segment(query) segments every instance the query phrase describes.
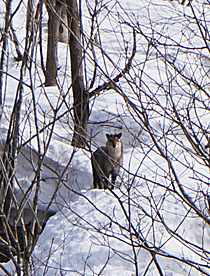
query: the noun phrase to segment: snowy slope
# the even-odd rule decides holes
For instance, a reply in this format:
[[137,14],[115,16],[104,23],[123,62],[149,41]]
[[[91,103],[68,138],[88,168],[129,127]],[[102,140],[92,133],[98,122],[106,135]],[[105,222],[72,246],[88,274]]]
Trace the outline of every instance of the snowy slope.
[[[124,145],[124,154],[123,169],[116,185],[120,186],[113,195],[110,191],[92,190],[92,174],[90,160],[90,153],[86,150],[74,150],[71,146],[71,141],[73,125],[71,115],[66,113],[66,107],[62,102],[64,96],[70,106],[72,102],[71,94],[65,94],[69,87],[69,80],[64,73],[70,71],[66,59],[68,52],[66,45],[59,43],[59,64],[61,68],[59,72],[60,88],[47,88],[39,87],[43,77],[40,69],[34,73],[34,84],[36,93],[38,122],[40,128],[50,123],[54,115],[53,108],[57,108],[61,104],[57,116],[65,114],[60,121],[56,123],[53,132],[53,138],[48,150],[42,172],[42,180],[41,193],[39,198],[41,206],[47,204],[50,200],[53,193],[57,187],[57,175],[63,175],[64,180],[61,185],[52,207],[59,211],[48,222],[38,242],[33,254],[32,275],[65,275],[69,276],[78,275],[128,276],[137,275],[135,261],[138,262],[138,275],[144,275],[146,269],[149,276],[157,276],[157,269],[143,241],[149,241],[147,246],[159,248],[162,256],[156,256],[164,275],[170,276],[189,275],[193,276],[200,275],[198,271],[187,266],[181,262],[182,258],[203,264],[209,276],[208,257],[202,256],[202,247],[209,252],[210,248],[210,228],[192,212],[186,209],[181,197],[177,197],[171,190],[171,180],[168,171],[168,165],[153,147],[148,133],[142,129],[140,119],[131,112],[121,96],[113,91],[107,92],[91,101],[91,114],[88,129],[88,134],[91,138],[91,150],[105,144],[105,133],[123,132],[122,140]],[[187,7],[181,7],[177,4],[159,0],[161,1],[133,1],[132,6],[146,33],[150,36],[150,24],[154,24],[157,32],[164,30],[166,37],[169,33],[179,40],[181,26],[189,23],[177,15],[184,11],[188,13]],[[194,197],[198,188],[207,187],[192,179],[196,176],[184,166],[186,161],[193,164],[195,170],[205,177],[209,174],[208,168],[203,166],[193,158],[189,143],[181,134],[181,129],[173,129],[170,144],[167,140],[169,152],[174,154],[173,164],[178,172],[183,186],[187,187],[190,196]],[[31,165],[24,156],[31,155],[31,149],[24,147],[19,157],[17,168],[17,180],[26,190],[35,176]],[[24,90],[22,119],[28,110],[30,120],[23,120],[20,127],[23,143],[29,139],[35,132],[34,120],[32,112],[30,91],[25,85]],[[7,87],[6,110],[1,122],[1,139],[5,140],[5,130],[8,126],[8,120],[13,104],[17,83],[15,79],[8,77]],[[146,65],[147,83],[151,90],[156,89],[154,80],[163,83],[163,87],[167,87],[168,83],[165,75],[161,76],[156,68],[157,64],[152,58]],[[124,65],[116,53],[121,51],[116,41],[122,43],[121,38],[113,38],[111,33],[107,32],[104,46],[119,68]],[[155,116],[151,120],[151,125],[159,138],[164,130],[170,129],[170,123],[163,117],[158,117],[154,111]],[[24,7],[14,17],[15,27],[20,33],[20,41],[24,40],[24,34],[21,27],[24,21]],[[139,37],[138,59],[135,63],[136,68],[141,67],[141,62],[145,59],[146,41]],[[14,63],[13,56],[14,47],[11,45],[8,68],[11,75],[18,77],[19,64]],[[181,87],[182,81],[176,91],[177,103],[181,106],[189,97],[184,94]],[[125,82],[122,86],[132,101],[138,105],[138,93],[135,94]],[[157,89],[157,94],[154,93],[154,100],[158,100],[167,110],[168,106],[164,96]],[[135,18],[129,4],[122,1],[129,12],[122,15],[128,20],[128,14],[135,23]],[[166,28],[165,21],[176,15],[178,22],[176,26],[171,25]],[[176,61],[184,71],[188,72],[183,66],[185,56],[180,54]],[[113,75],[117,72],[110,63],[107,68],[102,68],[108,74]],[[199,205],[206,214],[206,207],[204,198],[198,198]],[[29,144],[32,149],[37,151],[37,139],[32,139]],[[209,114],[199,111],[208,125]],[[10,271],[14,271],[13,263],[9,263],[4,266]],[[183,148],[179,145],[183,145],[190,150],[182,156]],[[130,221],[123,210],[126,210],[133,225],[132,232]],[[121,27],[114,22],[117,31],[121,32]],[[46,132],[39,140],[43,142],[47,136]],[[176,256],[177,260],[172,258],[165,258],[169,254]],[[192,243],[183,243],[179,236]],[[139,239],[134,236],[134,228],[139,235]],[[26,74],[24,82],[29,83],[29,78]],[[128,189],[132,183],[131,194],[128,194]],[[161,114],[162,110],[157,108],[156,113]],[[173,59],[173,53],[169,52],[169,57]],[[158,208],[161,212],[161,217],[158,217]],[[163,222],[171,228],[166,229]],[[73,153],[73,160],[68,164]],[[133,72],[132,79],[137,78]],[[37,162],[36,155],[32,158]],[[164,70],[164,63],[160,66]],[[39,65],[39,56],[36,61]],[[131,39],[129,34],[125,37]],[[197,73],[201,79],[202,74]],[[33,190],[30,197],[33,198]],[[196,39],[191,42],[197,43]],[[99,61],[103,63],[102,57]],[[177,236],[172,233],[174,230]]]

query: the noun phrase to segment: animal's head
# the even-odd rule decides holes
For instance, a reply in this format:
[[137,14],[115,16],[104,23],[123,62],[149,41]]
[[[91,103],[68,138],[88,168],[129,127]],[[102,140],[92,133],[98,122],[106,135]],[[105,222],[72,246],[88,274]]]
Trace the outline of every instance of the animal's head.
[[115,149],[116,148],[122,147],[121,146],[121,141],[120,139],[122,135],[122,133],[118,133],[120,134],[106,134],[107,140],[107,146]]

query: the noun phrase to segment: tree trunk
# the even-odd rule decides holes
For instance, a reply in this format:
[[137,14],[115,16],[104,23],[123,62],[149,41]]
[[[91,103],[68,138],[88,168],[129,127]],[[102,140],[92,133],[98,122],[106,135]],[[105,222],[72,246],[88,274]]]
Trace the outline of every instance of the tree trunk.
[[[7,55],[7,41],[9,36],[8,33],[10,25],[10,18],[11,10],[12,0],[7,0],[5,3],[6,7],[5,18],[5,22],[4,31],[2,32],[2,36],[1,40],[2,44],[2,48],[0,62],[0,108],[2,108],[3,100],[3,78],[4,64],[5,58]],[[1,113],[0,115],[1,117]]]
[[78,8],[76,0],[66,0],[68,16],[68,24],[70,31],[70,38],[69,42],[71,65],[71,70],[72,86],[74,102],[73,104],[74,110],[74,133],[72,141],[72,145],[78,147],[84,148],[86,145],[86,131],[89,115],[89,99],[87,91],[86,92],[84,88],[83,77],[82,64],[83,54],[81,42],[81,38],[80,17]]
[[47,56],[46,64],[45,77],[45,86],[55,86],[56,84],[57,68],[57,46],[59,35],[60,19],[63,6],[63,5],[60,1],[52,0],[48,0],[47,2],[46,0],[46,5],[48,13],[48,35]]

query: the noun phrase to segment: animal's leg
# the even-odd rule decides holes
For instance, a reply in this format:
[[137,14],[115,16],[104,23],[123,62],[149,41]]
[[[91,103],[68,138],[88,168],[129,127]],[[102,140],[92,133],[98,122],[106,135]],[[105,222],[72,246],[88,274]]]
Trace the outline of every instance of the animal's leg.
[[113,190],[115,186],[115,182],[117,177],[117,174],[115,170],[113,170],[111,174],[111,190]]
[[109,183],[109,181],[108,176],[105,176],[103,177],[104,187],[102,188],[107,189],[108,189]]
[[92,168],[93,170],[93,185],[94,189],[98,188],[102,188],[99,186],[101,186],[100,181],[101,183],[101,178],[97,169],[96,168],[97,165],[93,164]]

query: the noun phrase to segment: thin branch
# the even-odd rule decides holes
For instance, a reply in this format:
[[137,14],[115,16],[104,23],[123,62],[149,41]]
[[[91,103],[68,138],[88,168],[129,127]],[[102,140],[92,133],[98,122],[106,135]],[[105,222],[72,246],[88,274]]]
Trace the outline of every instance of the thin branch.
[[97,95],[106,90],[106,91],[112,89],[113,89],[113,83],[115,83],[119,82],[120,79],[125,76],[126,73],[128,73],[131,67],[133,59],[134,59],[136,52],[136,33],[134,29],[133,30],[133,46],[132,53],[127,63],[122,71],[115,77],[111,80],[110,80],[102,85],[98,87],[89,93],[89,98],[91,98]]

